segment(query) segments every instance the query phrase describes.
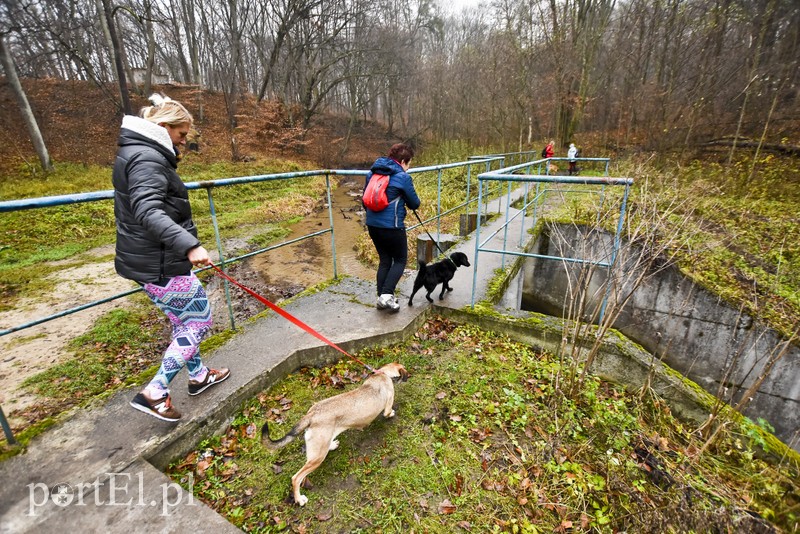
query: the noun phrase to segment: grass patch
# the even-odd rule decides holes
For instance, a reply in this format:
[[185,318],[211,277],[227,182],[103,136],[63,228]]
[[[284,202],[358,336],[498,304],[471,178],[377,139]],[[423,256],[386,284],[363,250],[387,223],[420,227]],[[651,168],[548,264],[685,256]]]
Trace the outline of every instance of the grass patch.
[[[693,162],[679,172],[667,171],[650,176],[649,183],[660,191],[666,203],[671,198],[690,199],[677,216],[690,215],[691,224],[674,228],[676,240],[688,244],[679,254],[678,260],[682,270],[694,279],[738,308],[766,322],[790,338],[800,323],[800,218],[800,173],[794,160],[767,156],[754,163],[752,158],[742,158],[729,168],[712,163]],[[759,171],[753,179],[749,179],[749,170],[755,164]]]
[[39,417],[65,411],[76,405],[114,390],[119,387],[141,379],[142,373],[152,368],[161,358],[161,346],[168,337],[165,331],[165,323],[158,311],[142,304],[131,308],[114,310],[99,318],[89,332],[73,339],[67,348],[75,356],[25,380],[22,385],[43,398],[43,403],[51,407],[48,414],[39,413]]
[[655,395],[629,395],[622,387],[592,378],[574,398],[564,397],[559,386],[563,371],[557,359],[537,349],[469,325],[458,326],[434,317],[419,330],[410,343],[363,351],[358,356],[374,366],[400,360],[412,372],[409,381],[396,386],[396,419],[378,419],[363,432],[349,431],[340,436],[340,445],[310,477],[315,487],[303,491],[311,500],[303,509],[286,502],[292,476],[305,461],[301,445],[296,442],[273,454],[260,445],[259,432],[264,420],[269,420],[273,438],[283,435],[316,401],[355,387],[363,378],[363,369],[346,361],[321,369],[304,369],[246,403],[224,434],[202,442],[196,451],[173,463],[167,474],[246,532],[376,532],[380,531],[459,532],[538,532],[597,531],[674,532],[745,531],[756,528],[764,518],[787,531],[797,527],[797,505],[800,501],[797,466],[769,463],[755,457],[747,431],[733,427],[716,449],[698,457],[696,439]]

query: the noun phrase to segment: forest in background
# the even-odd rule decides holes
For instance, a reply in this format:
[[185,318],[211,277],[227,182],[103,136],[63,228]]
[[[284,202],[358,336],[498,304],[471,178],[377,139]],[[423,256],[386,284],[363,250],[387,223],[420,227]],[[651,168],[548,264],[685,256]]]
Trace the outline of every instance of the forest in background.
[[[269,101],[280,107],[284,130],[300,138],[322,114],[339,116],[344,129],[337,150],[346,151],[353,131],[366,122],[382,124],[387,135],[413,140],[463,139],[477,146],[495,146],[514,151],[553,137],[560,147],[571,141],[601,150],[629,147],[656,150],[685,149],[708,143],[726,145],[730,164],[736,143],[797,153],[796,133],[800,122],[797,61],[800,56],[800,5],[794,0],[496,0],[453,14],[434,0],[11,0],[2,0],[0,7],[0,49],[7,77],[12,67],[20,78],[91,82],[102,91],[102,99],[119,112],[136,112],[135,101],[151,91],[154,83],[186,86],[223,95],[231,159],[244,157],[235,135],[245,117],[262,108],[251,104]],[[203,105],[192,112],[203,120]]]

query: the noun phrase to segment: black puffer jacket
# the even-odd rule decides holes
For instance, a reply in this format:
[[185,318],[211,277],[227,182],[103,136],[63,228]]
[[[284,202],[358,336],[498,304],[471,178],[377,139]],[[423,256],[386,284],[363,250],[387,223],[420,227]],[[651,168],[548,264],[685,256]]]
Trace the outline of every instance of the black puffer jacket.
[[115,192],[114,202],[117,233],[115,266],[117,273],[126,278],[142,283],[155,282],[175,276],[188,274],[193,266],[186,256],[189,250],[200,245],[191,212],[187,189],[177,173],[177,158],[167,131],[158,125],[134,116],[125,116],[118,142],[119,147],[114,165],[112,179]]

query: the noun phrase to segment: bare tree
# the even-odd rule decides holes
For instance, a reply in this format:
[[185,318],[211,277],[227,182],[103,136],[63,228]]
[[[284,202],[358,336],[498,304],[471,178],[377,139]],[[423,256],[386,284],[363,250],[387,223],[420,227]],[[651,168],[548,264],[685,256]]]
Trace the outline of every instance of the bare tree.
[[106,20],[109,38],[111,42],[112,47],[111,51],[115,67],[116,77],[118,84],[122,111],[127,114],[131,114],[132,110],[128,90],[125,71],[122,56],[122,46],[119,39],[114,18],[114,9],[111,4],[111,0],[101,0],[103,9],[101,14]]
[[53,166],[46,146],[31,108],[24,90],[17,75],[16,68],[12,57],[5,43],[5,36],[0,35],[0,58],[7,78],[11,86],[16,97],[19,109],[29,133],[30,137],[40,161],[41,166],[44,171],[49,172],[53,170]]

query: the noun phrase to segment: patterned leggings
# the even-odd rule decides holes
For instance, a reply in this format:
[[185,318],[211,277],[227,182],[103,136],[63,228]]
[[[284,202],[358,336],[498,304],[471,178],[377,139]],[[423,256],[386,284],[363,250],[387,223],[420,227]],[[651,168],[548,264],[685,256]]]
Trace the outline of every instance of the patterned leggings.
[[203,380],[208,370],[202,363],[199,352],[200,342],[209,334],[212,324],[212,319],[210,305],[203,286],[193,272],[188,275],[172,277],[164,286],[149,283],[144,285],[144,291],[157,307],[165,313],[172,324],[171,342],[165,352],[159,371],[146,388],[152,395],[167,393],[169,384],[183,366],[187,366],[190,380]]

